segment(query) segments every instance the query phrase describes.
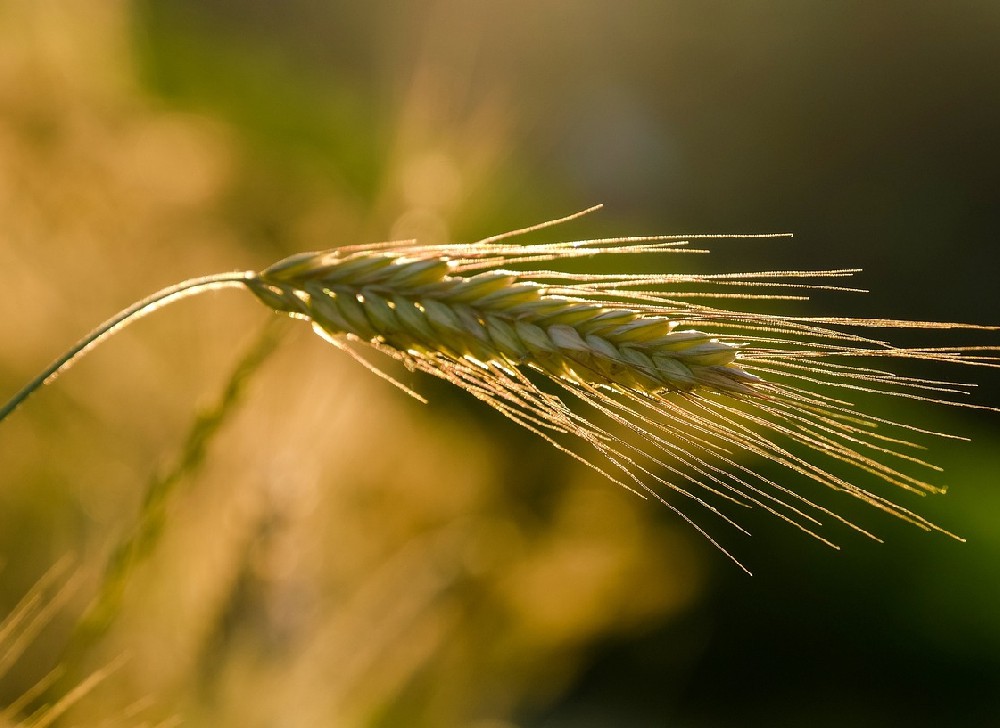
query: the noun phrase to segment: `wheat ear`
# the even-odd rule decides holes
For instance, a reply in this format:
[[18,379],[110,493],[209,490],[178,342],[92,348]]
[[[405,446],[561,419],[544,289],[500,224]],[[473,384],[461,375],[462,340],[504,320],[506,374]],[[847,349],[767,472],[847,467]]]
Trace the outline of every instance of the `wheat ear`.
[[[579,217],[589,211],[464,245],[420,245],[410,242],[347,247],[292,256],[260,272],[227,274],[178,285],[128,309],[75,347],[0,410],[0,420],[43,383],[109,331],[169,299],[218,286],[245,286],[272,309],[311,322],[318,334],[423,402],[420,396],[361,355],[354,346],[360,343],[461,388],[623,487],[659,499],[726,553],[679,505],[661,495],[659,485],[736,525],[720,508],[723,503],[762,508],[832,546],[817,530],[824,515],[876,537],[791,488],[748,467],[740,452],[777,463],[791,474],[852,496],[926,530],[943,530],[889,499],[836,474],[844,465],[915,494],[944,490],[911,471],[941,469],[913,455],[922,436],[955,437],[864,413],[837,392],[858,391],[965,407],[992,409],[950,398],[972,385],[898,375],[871,362],[886,359],[921,360],[997,368],[997,347],[901,348],[859,331],[884,328],[993,329],[962,324],[865,319],[781,317],[706,305],[702,300],[802,300],[807,289],[859,290],[814,280],[847,278],[857,270],[779,271],[710,275],[579,274],[545,267],[579,257],[708,252],[687,247],[691,238],[764,236],[643,236],[528,245],[511,242],[516,236]],[[598,463],[573,448],[573,440],[590,446],[605,459]],[[585,415],[568,404],[574,398],[591,409]]]

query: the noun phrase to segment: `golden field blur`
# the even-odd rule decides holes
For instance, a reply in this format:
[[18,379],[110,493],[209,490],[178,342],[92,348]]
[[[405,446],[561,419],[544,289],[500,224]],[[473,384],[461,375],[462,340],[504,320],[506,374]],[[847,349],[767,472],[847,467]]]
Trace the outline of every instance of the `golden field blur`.
[[[460,725],[480,716],[502,718],[526,703],[549,700],[573,674],[580,654],[592,640],[685,606],[698,591],[699,569],[680,538],[645,521],[641,504],[583,472],[532,473],[530,459],[548,457],[533,443],[509,450],[465,411],[420,407],[299,329],[288,326],[279,352],[259,368],[237,412],[211,443],[204,464],[176,485],[151,553],[134,564],[114,623],[80,654],[71,625],[98,591],[108,553],[134,529],[145,484],[175,458],[188,422],[212,397],[267,317],[246,295],[219,293],[152,318],[102,347],[3,429],[4,603],[18,597],[49,564],[70,552],[87,584],[4,679],[5,704],[45,675],[69,644],[68,674],[45,697],[126,654],[127,661],[69,712],[72,724],[151,724],[177,716],[190,725]],[[3,305],[17,314],[3,319],[5,384],[28,377],[37,363],[130,299],[200,272],[252,266],[263,261],[223,212],[248,164],[225,125],[202,116],[165,109],[137,88],[126,35],[129,9],[125,3],[20,2],[4,6],[0,204],[4,221]],[[463,195],[486,173],[504,142],[502,119],[483,109],[476,133],[465,140],[446,133],[417,77],[401,101],[395,147],[382,174],[387,189],[372,213],[324,182],[293,179],[290,184],[322,185],[288,223],[292,249],[370,230],[444,237]],[[528,484],[545,488],[542,506],[526,506],[517,495]],[[527,473],[524,485],[505,482],[513,473]]]
[[[639,500],[435,382],[406,380],[431,400],[422,407],[327,346],[302,325],[273,319],[243,292],[221,291],[173,305],[112,338],[0,426],[0,615],[13,614],[26,593],[57,608],[33,635],[21,622],[0,636],[0,654],[27,634],[10,665],[0,656],[0,726],[55,725],[338,726],[559,726],[921,724],[986,725],[1000,705],[991,695],[1000,678],[997,422],[949,413],[927,425],[974,436],[976,444],[940,453],[955,490],[942,500],[913,505],[971,541],[965,547],[871,519],[887,545],[849,544],[835,555],[760,522],[746,545],[758,574],[750,583],[655,504]],[[878,35],[897,18],[830,18],[786,3],[780,19],[683,3],[637,3],[633,13],[599,2],[504,11],[440,1],[411,6],[290,3],[285,16],[261,2],[164,5],[120,0],[0,0],[0,386],[10,393],[97,322],[153,290],[202,273],[260,268],[289,253],[411,236],[429,242],[473,239],[605,201],[611,208],[596,233],[795,230],[803,240],[787,267],[872,265],[884,298],[849,302],[865,314],[1000,322],[995,289],[969,279],[996,269],[981,230],[991,193],[958,195],[933,148],[922,170],[891,125],[850,109],[824,127],[829,108],[789,102],[779,91],[826,81],[834,104],[842,87],[862,86],[855,110],[881,97],[862,83],[872,47],[905,59],[926,49]],[[828,79],[822,25],[859,30],[857,75]],[[941,116],[908,112],[906,129],[926,148],[920,127],[948,140],[955,93],[941,93]],[[784,262],[747,263],[758,248],[730,248],[725,269],[782,268]],[[873,253],[861,225],[880,235],[895,225],[902,239]],[[223,394],[240,362],[257,353],[237,392]],[[743,99],[747,116],[716,112],[721,97]],[[940,279],[934,295],[905,294],[931,273]],[[976,106],[968,128],[989,130],[990,108]],[[695,65],[687,55],[717,33],[721,39]],[[885,179],[855,168],[871,157],[888,168]],[[32,587],[55,563],[63,566],[39,593]],[[925,19],[941,38],[959,26]],[[45,708],[73,695],[61,718]],[[716,164],[710,181],[693,170]]]

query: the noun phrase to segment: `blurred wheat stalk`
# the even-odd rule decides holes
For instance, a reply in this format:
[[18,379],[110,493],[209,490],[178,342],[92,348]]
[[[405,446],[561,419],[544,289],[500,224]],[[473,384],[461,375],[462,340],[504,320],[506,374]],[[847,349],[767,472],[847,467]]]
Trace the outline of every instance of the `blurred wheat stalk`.
[[[0,679],[8,674],[43,629],[47,627],[70,600],[82,581],[80,572],[73,570],[72,558],[64,557],[49,569],[0,623]],[[12,702],[0,709],[0,725],[12,728],[46,728],[57,723],[75,705],[92,693],[127,662],[126,655],[121,655],[103,667],[94,670],[78,681],[63,686],[52,700],[45,702],[44,698],[65,676],[64,665],[50,671]],[[107,714],[107,721],[153,727],[151,722],[142,722],[139,716],[147,707],[147,701],[141,701],[119,714]],[[173,719],[155,724],[155,728],[165,728],[176,725]]]
[[[137,302],[94,330],[0,408],[0,421],[92,347],[122,327],[176,299],[219,287],[246,287],[276,311],[310,322],[321,336],[422,402],[423,398],[356,351],[359,343],[457,386],[611,480],[640,495],[656,497],[738,563],[682,506],[659,493],[658,485],[744,530],[709,499],[744,507],[759,507],[833,547],[817,530],[825,514],[872,538],[877,537],[791,487],[742,463],[741,451],[774,462],[797,476],[846,494],[926,530],[946,531],[899,504],[838,473],[838,463],[917,495],[945,490],[916,472],[941,470],[912,453],[923,448],[918,436],[956,437],[866,413],[835,392],[850,390],[960,407],[991,408],[954,399],[973,385],[901,375],[872,362],[895,358],[997,368],[996,347],[900,348],[858,330],[893,328],[992,330],[975,325],[874,319],[786,317],[705,305],[701,300],[802,300],[805,289],[859,290],[811,281],[850,276],[856,270],[776,271],[706,275],[652,274],[580,274],[557,269],[571,259],[602,255],[617,258],[649,253],[701,253],[678,236],[628,237],[539,244],[511,243],[512,238],[577,218],[590,210],[468,244],[423,246],[412,241],[356,246],[292,256],[260,272],[228,273],[185,281]],[[573,448],[574,441],[590,446],[605,460],[601,463]],[[585,414],[573,409],[572,400],[590,407]],[[797,446],[811,451],[809,459],[797,454]]]

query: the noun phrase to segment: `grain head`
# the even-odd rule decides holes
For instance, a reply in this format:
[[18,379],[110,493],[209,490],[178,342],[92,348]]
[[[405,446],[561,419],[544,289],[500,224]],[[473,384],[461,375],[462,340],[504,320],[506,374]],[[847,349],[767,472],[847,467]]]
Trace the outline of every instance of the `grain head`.
[[[803,480],[842,492],[927,530],[943,530],[874,489],[877,481],[918,494],[943,491],[931,476],[940,469],[916,456],[925,438],[950,436],[864,412],[845,397],[852,391],[965,407],[978,406],[956,400],[970,385],[897,375],[882,362],[905,359],[993,367],[995,347],[904,349],[865,332],[866,328],[986,328],[966,325],[868,319],[785,317],[724,308],[731,300],[801,300],[809,289],[857,291],[822,280],[848,277],[857,270],[777,271],[711,275],[581,274],[558,269],[567,259],[609,255],[617,262],[630,255],[694,253],[685,237],[618,238],[529,245],[511,242],[517,235],[561,220],[468,244],[423,246],[411,242],[349,247],[293,256],[255,275],[247,284],[270,307],[311,322],[319,334],[382,376],[389,376],[359,353],[358,343],[399,360],[408,367],[449,381],[625,488],[660,500],[707,536],[682,505],[689,501],[734,525],[722,504],[761,508],[833,546],[818,530],[826,517],[876,537],[804,495]],[[748,456],[781,465],[786,476],[768,477],[745,464]],[[594,458],[577,444],[588,446],[601,457]]]

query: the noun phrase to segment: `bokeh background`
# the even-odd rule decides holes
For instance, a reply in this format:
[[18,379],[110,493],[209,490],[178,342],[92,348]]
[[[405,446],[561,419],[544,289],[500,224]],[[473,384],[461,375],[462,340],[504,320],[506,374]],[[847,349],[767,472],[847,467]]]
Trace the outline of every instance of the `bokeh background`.
[[[966,544],[921,532],[845,503],[837,506],[887,539],[882,545],[836,530],[837,553],[763,517],[749,517],[753,538],[717,534],[756,574],[748,578],[666,511],[621,491],[437,381],[413,381],[432,403],[423,407],[357,367],[295,322],[273,328],[256,300],[236,292],[220,292],[176,304],[109,341],[0,426],[0,614],[8,614],[44,571],[69,553],[72,586],[55,616],[0,673],[0,706],[10,704],[61,663],[62,675],[17,713],[0,714],[0,725],[12,725],[123,655],[127,661],[68,712],[66,725],[595,727],[599,726],[1000,726],[1000,415],[898,404],[879,413],[974,438],[934,445],[952,492],[907,505],[968,539]],[[697,2],[685,0],[354,3],[316,0],[0,0],[0,392],[12,392],[84,331],[133,300],[185,277],[264,265],[297,251],[414,235],[427,242],[472,240],[604,202],[607,209],[554,234],[565,237],[688,232],[795,232],[794,240],[716,242],[710,259],[680,261],[691,270],[861,267],[865,295],[821,296],[796,312],[999,323],[1000,7],[996,2]],[[1000,406],[1000,375],[962,371],[981,385],[976,400]],[[971,336],[900,338],[901,343],[1000,343],[1000,334]],[[251,351],[261,354],[225,396],[232,371]]]

